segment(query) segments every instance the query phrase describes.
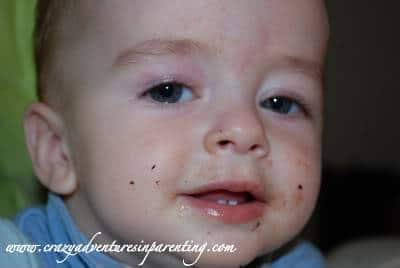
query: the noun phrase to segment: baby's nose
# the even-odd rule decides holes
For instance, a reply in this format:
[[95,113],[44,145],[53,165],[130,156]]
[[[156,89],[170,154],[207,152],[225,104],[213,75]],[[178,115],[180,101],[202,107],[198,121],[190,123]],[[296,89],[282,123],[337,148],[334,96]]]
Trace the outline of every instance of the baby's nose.
[[264,124],[256,111],[240,109],[242,110],[226,112],[220,116],[217,116],[215,123],[208,132],[205,137],[204,144],[208,153],[215,154],[228,150],[233,153],[240,154],[250,154],[258,158],[261,158],[267,156],[269,152],[269,144],[266,135],[265,136]]

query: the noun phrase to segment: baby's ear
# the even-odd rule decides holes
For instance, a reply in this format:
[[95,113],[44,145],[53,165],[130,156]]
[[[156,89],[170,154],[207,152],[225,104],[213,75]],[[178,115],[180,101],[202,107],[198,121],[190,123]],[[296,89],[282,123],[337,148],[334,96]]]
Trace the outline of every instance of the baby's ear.
[[45,104],[36,101],[27,108],[24,119],[24,124],[25,134],[28,150],[32,160],[35,172],[41,183],[51,191],[58,194],[64,195],[68,195],[74,192],[77,187],[77,181],[73,167],[65,134],[63,122],[57,113]]

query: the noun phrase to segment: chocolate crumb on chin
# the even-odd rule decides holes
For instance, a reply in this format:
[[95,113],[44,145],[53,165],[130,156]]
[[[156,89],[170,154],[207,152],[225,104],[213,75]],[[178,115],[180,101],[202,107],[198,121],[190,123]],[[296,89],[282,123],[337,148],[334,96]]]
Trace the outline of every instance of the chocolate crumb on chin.
[[151,169],[152,170],[154,170],[156,166],[155,164],[154,164]]
[[261,224],[260,221],[257,221],[257,222],[252,230],[252,232],[253,232],[260,227]]
[[160,183],[160,180],[158,180],[155,182],[158,187]]
[[130,185],[134,185],[135,183],[133,180],[129,182]]

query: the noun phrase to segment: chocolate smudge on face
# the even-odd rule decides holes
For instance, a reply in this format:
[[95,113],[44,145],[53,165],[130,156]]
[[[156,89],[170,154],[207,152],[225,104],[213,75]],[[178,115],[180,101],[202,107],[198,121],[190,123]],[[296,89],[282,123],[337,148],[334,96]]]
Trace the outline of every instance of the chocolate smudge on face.
[[304,168],[308,168],[310,165],[307,161],[300,159],[299,160],[298,158],[297,163],[299,166],[300,167]]
[[299,191],[300,190],[304,189],[303,188],[303,187],[300,183],[298,186]]
[[130,185],[134,185],[135,183],[133,180],[129,182]]
[[295,200],[295,204],[297,205],[301,205],[303,202],[304,198],[302,193],[300,192],[299,192],[296,197]]
[[158,187],[160,183],[160,180],[158,180],[155,182]]
[[252,230],[252,232],[253,232],[260,227],[261,224],[260,221],[257,221],[257,222],[255,226]]
[[152,170],[154,170],[156,166],[155,164],[154,164],[151,169]]

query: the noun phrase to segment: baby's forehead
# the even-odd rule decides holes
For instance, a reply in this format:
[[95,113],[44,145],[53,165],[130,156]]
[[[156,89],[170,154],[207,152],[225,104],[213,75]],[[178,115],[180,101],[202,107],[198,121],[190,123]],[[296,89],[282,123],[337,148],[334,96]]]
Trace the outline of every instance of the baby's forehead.
[[245,2],[223,0],[219,1],[171,0],[167,1],[161,0],[131,1],[127,0],[111,1],[100,0],[94,5],[92,0],[79,1],[76,6],[80,30],[86,34],[97,33],[109,41],[108,36],[113,35],[113,42],[126,40],[130,40],[126,37],[137,36],[139,41],[145,41],[140,39],[142,33],[145,39],[172,38],[181,39],[199,34],[207,35],[213,42],[230,37],[232,42],[244,44],[252,39],[270,35],[270,41],[277,39],[287,39],[293,34],[310,35],[310,42],[324,40],[311,40],[317,35],[326,35],[327,22],[322,1],[318,0],[301,0],[297,1],[285,0],[273,0]]
[[322,1],[318,0],[272,0],[248,2],[224,0],[219,1],[171,0],[167,2],[163,0],[150,0],[142,1],[122,0],[114,1],[96,0],[71,1],[64,17],[66,23],[63,49],[71,49],[79,45],[90,49],[103,47],[109,50],[125,50],[147,40],[182,40],[186,39],[211,46],[215,46],[224,51],[239,49],[264,49],[264,44],[279,50],[299,50],[299,54],[309,54],[315,58],[322,54],[327,38],[327,23],[326,16]]
[[[285,16],[294,10],[301,12],[309,9],[315,14],[321,13],[321,9],[315,8],[324,6],[323,0],[300,0],[296,1],[286,0],[275,0],[253,1],[249,2],[245,1],[241,1],[221,0],[217,1],[213,0],[205,0],[201,1],[193,0],[148,0],[144,1],[126,0],[111,1],[103,0],[69,0],[66,6],[73,7],[73,12],[79,15],[86,20],[102,18],[111,22],[117,19],[127,11],[132,13],[132,10],[136,11],[138,17],[132,17],[129,19],[133,22],[139,18],[147,17],[150,20],[160,18],[164,13],[169,21],[179,20],[187,14],[199,23],[205,22],[207,15],[212,15],[217,9],[220,15],[223,13],[231,15],[236,14],[235,18],[244,15],[252,15],[252,20],[255,24],[260,21],[257,16],[267,17],[272,14],[277,13],[282,16],[276,16],[282,21],[290,19]],[[276,28],[281,25],[275,25]]]
[[[167,3],[163,0],[132,1],[128,0],[109,1],[103,0],[71,0],[64,4],[59,6],[62,12],[57,12],[63,24],[55,34],[62,49],[74,48],[79,42],[84,46],[92,42],[97,42],[96,46],[101,46],[103,42],[113,43],[123,49],[122,42],[131,43],[157,39],[195,39],[199,37],[207,40],[203,43],[211,42],[216,43],[220,40],[229,40],[231,46],[225,46],[225,48],[233,47],[239,44],[249,44],[253,46],[260,44],[277,42],[275,46],[286,45],[284,41],[292,38],[294,42],[305,43],[303,39],[306,35],[310,44],[309,49],[314,51],[322,49],[320,45],[327,41],[328,31],[328,25],[322,1],[318,0],[300,0],[295,2],[288,0],[273,0],[245,2],[221,0],[217,1],[171,0]],[[298,40],[294,40],[293,36],[298,36]]]

